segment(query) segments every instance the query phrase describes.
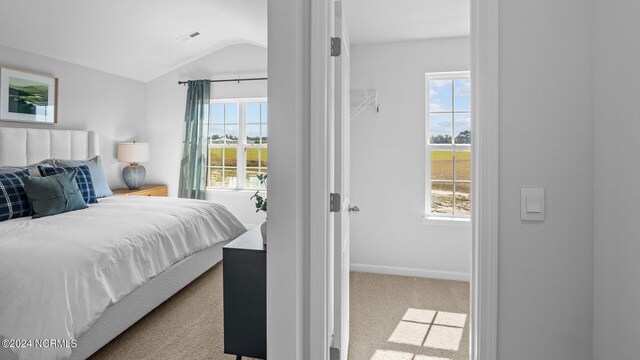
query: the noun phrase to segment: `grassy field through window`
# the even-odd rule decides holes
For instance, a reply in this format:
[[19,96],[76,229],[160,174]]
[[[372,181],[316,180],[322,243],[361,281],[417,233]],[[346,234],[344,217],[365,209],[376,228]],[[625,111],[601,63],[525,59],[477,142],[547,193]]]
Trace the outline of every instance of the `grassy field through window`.
[[[469,151],[437,150],[432,150],[431,155],[431,173],[432,179],[431,200],[432,212],[443,214],[469,215],[471,210],[470,193],[471,167],[471,155]],[[455,189],[455,213],[454,210],[454,187]]]
[[[237,183],[238,169],[238,156],[236,147],[215,147],[209,149],[209,174],[210,178],[209,183],[211,187],[235,187]],[[246,160],[246,187],[253,189],[264,188],[260,185],[256,175],[267,172],[268,153],[266,148],[247,148],[245,156]]]

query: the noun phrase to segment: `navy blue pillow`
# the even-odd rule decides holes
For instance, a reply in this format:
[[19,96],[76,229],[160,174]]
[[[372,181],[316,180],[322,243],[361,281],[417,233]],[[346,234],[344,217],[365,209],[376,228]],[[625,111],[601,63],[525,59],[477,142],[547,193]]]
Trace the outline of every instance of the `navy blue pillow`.
[[27,197],[22,179],[22,177],[28,176],[29,174],[28,170],[18,171],[19,172],[0,174],[0,221],[32,215],[32,210]]
[[41,176],[45,177],[48,176],[58,174],[65,172],[71,172],[77,169],[76,181],[86,204],[97,203],[97,198],[91,174],[88,166],[84,165],[83,166],[59,168],[38,166]]

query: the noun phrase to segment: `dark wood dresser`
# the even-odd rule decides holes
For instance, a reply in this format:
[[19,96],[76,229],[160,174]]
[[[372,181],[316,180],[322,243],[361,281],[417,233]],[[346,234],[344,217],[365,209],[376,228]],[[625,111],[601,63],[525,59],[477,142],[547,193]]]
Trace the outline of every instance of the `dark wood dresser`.
[[255,227],[223,247],[224,334],[224,353],[236,355],[238,360],[244,356],[266,360],[266,247],[263,243],[259,227]]

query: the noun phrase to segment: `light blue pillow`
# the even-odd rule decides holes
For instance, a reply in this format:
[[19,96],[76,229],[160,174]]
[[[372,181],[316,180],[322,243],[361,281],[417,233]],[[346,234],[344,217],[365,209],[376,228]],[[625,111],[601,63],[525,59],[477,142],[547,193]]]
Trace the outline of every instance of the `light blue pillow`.
[[101,160],[100,155],[87,160],[63,160],[57,159],[53,160],[55,167],[78,167],[86,165],[89,169],[97,198],[112,196],[113,194],[108,184]]

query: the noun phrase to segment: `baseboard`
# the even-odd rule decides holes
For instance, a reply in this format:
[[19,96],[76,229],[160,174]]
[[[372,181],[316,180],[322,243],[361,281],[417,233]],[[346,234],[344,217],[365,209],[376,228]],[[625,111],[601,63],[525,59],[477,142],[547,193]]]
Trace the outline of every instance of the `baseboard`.
[[356,264],[352,263],[350,266],[350,271],[355,272],[360,272],[392,275],[409,276],[448,280],[463,281],[470,282],[470,274],[468,273],[455,272],[435,270],[410,268],[360,264]]

